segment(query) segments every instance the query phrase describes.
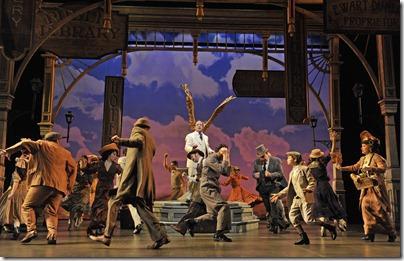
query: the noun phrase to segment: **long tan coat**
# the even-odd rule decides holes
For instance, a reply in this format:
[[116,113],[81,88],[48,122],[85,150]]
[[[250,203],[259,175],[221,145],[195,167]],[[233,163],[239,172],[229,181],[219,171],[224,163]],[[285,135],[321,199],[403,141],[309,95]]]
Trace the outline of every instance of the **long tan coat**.
[[[373,157],[368,167],[377,167],[381,171],[376,173],[372,173],[371,178],[376,179],[379,185],[372,188],[362,189],[360,195],[359,204],[361,207],[363,198],[366,193],[366,190],[373,190],[377,196],[382,206],[385,211],[390,212],[390,207],[389,200],[383,174],[384,174],[386,167],[386,161],[383,157],[376,153],[374,153]],[[366,156],[362,156],[357,163],[353,165],[340,168],[343,170],[358,173],[363,166]]]
[[155,185],[151,161],[155,153],[156,148],[154,139],[147,130],[135,126],[132,131],[129,139],[120,139],[119,144],[128,147],[126,157],[126,163],[118,189],[118,194],[127,200],[133,200],[134,196],[139,198],[143,198],[147,206],[152,206],[155,196]]
[[70,193],[74,185],[77,173],[76,163],[70,152],[57,143],[44,140],[33,141],[28,139],[24,139],[6,150],[9,155],[17,152],[23,147],[30,151],[32,155],[32,161],[35,162],[35,170],[32,175],[28,175],[27,182],[30,186],[44,186],[56,189],[65,195]]

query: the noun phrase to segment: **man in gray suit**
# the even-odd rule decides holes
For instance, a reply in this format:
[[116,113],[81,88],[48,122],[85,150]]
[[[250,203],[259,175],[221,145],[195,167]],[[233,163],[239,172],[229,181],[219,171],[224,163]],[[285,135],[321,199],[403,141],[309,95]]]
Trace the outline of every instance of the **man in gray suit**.
[[285,229],[290,225],[286,217],[283,204],[280,200],[274,202],[270,202],[270,195],[278,192],[285,187],[286,187],[287,183],[283,175],[283,171],[280,159],[271,155],[267,148],[262,144],[256,148],[256,154],[257,158],[254,163],[253,178],[257,179],[257,184],[256,189],[263,199],[267,214],[268,229],[276,234],[281,229]]
[[290,205],[289,217],[292,224],[297,230],[299,232],[300,238],[293,244],[297,245],[310,244],[310,241],[302,226],[302,220],[308,224],[314,224],[323,226],[331,232],[332,239],[335,240],[337,235],[335,227],[331,225],[315,219],[312,214],[312,204],[314,201],[313,191],[315,187],[315,180],[310,171],[307,170],[307,166],[301,165],[302,158],[300,153],[295,151],[287,152],[287,164],[293,167],[290,173],[289,178],[288,186],[278,193],[271,196],[271,201],[275,201],[287,196],[289,207]]
[[214,235],[214,241],[231,242],[233,241],[225,235],[225,232],[231,229],[231,219],[229,206],[226,201],[222,198],[220,193],[221,191],[219,180],[221,175],[228,176],[230,175],[230,164],[228,147],[222,143],[216,150],[216,153],[211,154],[203,161],[202,176],[200,180],[200,195],[206,206],[207,213],[194,219],[187,219],[186,224],[191,234],[194,226],[199,223],[209,221],[216,220],[216,232]]

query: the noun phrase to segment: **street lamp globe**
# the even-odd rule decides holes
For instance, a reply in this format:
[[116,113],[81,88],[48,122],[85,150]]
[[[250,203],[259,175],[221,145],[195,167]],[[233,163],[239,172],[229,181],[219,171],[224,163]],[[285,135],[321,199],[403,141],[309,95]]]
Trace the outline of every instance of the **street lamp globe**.
[[65,113],[65,119],[67,124],[69,125],[71,124],[74,117],[73,113],[71,111],[67,111],[69,112]]

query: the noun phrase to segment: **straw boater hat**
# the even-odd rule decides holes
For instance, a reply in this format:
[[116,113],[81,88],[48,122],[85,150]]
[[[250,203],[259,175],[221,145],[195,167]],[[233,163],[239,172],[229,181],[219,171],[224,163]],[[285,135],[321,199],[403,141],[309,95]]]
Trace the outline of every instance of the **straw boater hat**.
[[105,153],[105,152],[112,151],[116,151],[118,154],[119,150],[119,149],[117,145],[115,144],[117,143],[112,143],[108,144],[104,146],[99,150],[99,154],[101,155]]
[[264,155],[265,155],[266,152],[268,152],[268,149],[262,144],[257,147],[256,148],[256,156],[260,158],[261,157]]
[[143,128],[151,128],[149,121],[146,119],[148,118],[142,117],[138,119],[137,120],[134,124],[134,126],[140,127]]
[[323,153],[320,149],[316,148],[317,149],[313,149],[310,154],[309,157],[312,158],[319,158],[324,156],[324,151]]
[[194,149],[192,150],[187,154],[187,158],[190,159],[191,159],[191,155],[197,153],[202,157],[204,157],[204,153],[200,150],[198,149]]
[[60,139],[62,139],[62,135],[60,133],[51,131],[51,132],[46,133],[43,139],[49,141],[56,141]]

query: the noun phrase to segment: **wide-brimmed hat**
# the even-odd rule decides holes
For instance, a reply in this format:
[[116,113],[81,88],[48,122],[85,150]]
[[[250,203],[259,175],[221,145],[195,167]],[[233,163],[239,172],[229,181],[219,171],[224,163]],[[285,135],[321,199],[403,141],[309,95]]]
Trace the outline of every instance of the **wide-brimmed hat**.
[[46,133],[43,139],[49,141],[56,141],[60,139],[62,139],[62,135],[61,134],[57,132],[52,131],[47,133]]
[[361,143],[366,143],[364,144],[370,143],[372,144],[380,142],[379,141],[379,139],[374,136],[368,131],[364,130],[366,131],[362,131],[360,134]]
[[198,149],[194,149],[192,150],[187,154],[187,158],[190,159],[191,159],[191,155],[197,153],[202,157],[204,157],[204,153],[200,150]]
[[105,152],[112,151],[116,151],[118,154],[119,150],[119,149],[117,145],[115,144],[117,143],[112,143],[108,144],[104,146],[99,150],[99,154],[101,155],[105,153]]
[[262,144],[256,147],[256,156],[260,158],[261,157],[267,153],[268,151],[268,149]]
[[320,149],[316,148],[312,150],[309,156],[311,158],[319,158],[324,156],[324,151],[323,153]]
[[142,117],[138,119],[137,120],[134,124],[134,126],[140,127],[143,128],[151,128],[150,124],[147,118],[143,117]]

